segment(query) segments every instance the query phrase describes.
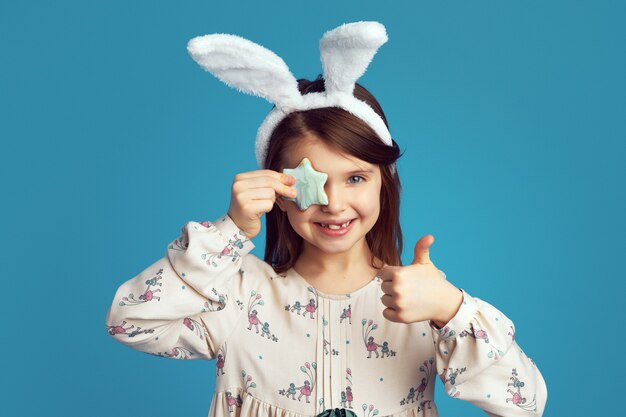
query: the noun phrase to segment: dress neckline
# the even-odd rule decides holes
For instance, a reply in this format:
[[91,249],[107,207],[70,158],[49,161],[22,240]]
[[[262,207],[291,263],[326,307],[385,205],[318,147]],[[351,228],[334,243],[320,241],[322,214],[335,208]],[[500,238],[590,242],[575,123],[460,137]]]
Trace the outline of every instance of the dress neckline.
[[311,284],[301,275],[292,267],[286,272],[292,275],[303,284],[307,287],[312,288],[318,296],[328,299],[337,300],[343,300],[352,298],[367,290],[369,288],[376,282],[381,280],[380,275],[383,268],[379,269],[375,276],[364,285],[357,289],[349,293],[341,294],[336,294],[326,293],[321,291],[316,288]]

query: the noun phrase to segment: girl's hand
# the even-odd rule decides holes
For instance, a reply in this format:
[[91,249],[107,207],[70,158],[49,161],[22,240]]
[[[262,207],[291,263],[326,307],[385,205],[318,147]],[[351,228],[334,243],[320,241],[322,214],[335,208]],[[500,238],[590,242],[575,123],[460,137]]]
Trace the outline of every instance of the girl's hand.
[[289,186],[295,184],[294,176],[267,169],[240,173],[235,176],[232,186],[230,206],[227,213],[234,222],[249,238],[253,238],[260,232],[261,226],[260,218],[262,214],[271,211],[276,200],[277,193],[294,199],[297,194],[296,188]]
[[386,266],[381,273],[382,282],[381,287],[385,294],[381,298],[382,303],[389,308],[383,310],[383,316],[392,322],[411,323],[426,320],[433,320],[437,326],[447,323],[457,313],[463,299],[463,294],[459,289],[447,281],[439,269],[429,259],[429,247],[434,241],[434,236],[425,234],[415,245],[413,262],[407,266]]

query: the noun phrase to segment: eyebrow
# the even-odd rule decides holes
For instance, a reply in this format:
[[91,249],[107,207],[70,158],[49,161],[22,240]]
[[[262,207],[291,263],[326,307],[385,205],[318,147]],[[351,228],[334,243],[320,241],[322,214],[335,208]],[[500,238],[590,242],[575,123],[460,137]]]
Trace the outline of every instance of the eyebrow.
[[368,173],[372,174],[375,172],[371,169],[367,169],[369,170],[359,170],[348,172],[346,173],[351,175],[353,174]]

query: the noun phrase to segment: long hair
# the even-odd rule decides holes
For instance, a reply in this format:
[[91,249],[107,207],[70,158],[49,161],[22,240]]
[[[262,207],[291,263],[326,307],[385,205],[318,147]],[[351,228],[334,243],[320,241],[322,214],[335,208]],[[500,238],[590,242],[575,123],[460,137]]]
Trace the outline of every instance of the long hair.
[[[381,173],[380,215],[373,227],[366,235],[366,241],[372,253],[370,265],[377,269],[383,266],[373,266],[374,255],[389,265],[401,266],[402,234],[399,218],[401,185],[397,170],[392,174],[389,166],[402,156],[396,142],[392,140],[392,146],[386,145],[373,130],[361,119],[338,107],[323,108],[292,112],[279,123],[270,137],[267,156],[264,168],[280,172],[286,167],[283,156],[308,135],[315,135],[326,144],[364,161],[379,165]],[[271,265],[277,274],[282,274],[293,266],[303,250],[303,239],[293,229],[285,212],[276,205],[266,215],[266,243],[264,260]],[[370,105],[388,127],[387,121],[381,106],[372,94],[359,84],[355,82],[354,96]],[[324,91],[324,81],[321,74],[313,81],[298,79],[298,87],[301,94]]]

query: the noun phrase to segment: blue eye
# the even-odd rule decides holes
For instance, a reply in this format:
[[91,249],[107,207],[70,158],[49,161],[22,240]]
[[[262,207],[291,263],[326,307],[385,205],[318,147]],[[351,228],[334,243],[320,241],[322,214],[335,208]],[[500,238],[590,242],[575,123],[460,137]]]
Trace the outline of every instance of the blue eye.
[[363,181],[359,181],[356,183],[360,183],[365,181],[365,178],[361,176],[357,175],[353,175],[355,176],[351,176],[350,178],[359,178],[363,179]]

